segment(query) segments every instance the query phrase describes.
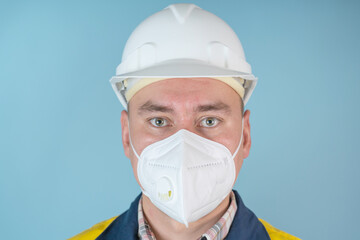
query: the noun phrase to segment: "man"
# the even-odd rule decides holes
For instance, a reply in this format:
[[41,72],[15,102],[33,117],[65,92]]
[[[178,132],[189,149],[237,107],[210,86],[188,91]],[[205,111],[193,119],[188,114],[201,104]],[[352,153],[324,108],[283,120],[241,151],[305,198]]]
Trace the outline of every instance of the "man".
[[126,156],[130,159],[135,177],[143,193],[136,198],[129,210],[117,217],[107,220],[71,239],[203,239],[299,239],[272,227],[264,221],[259,219],[245,206],[237,192],[232,189],[241,168],[243,161],[249,154],[251,142],[249,117],[251,112],[243,109],[255,86],[257,79],[252,75],[250,66],[246,61],[241,44],[236,35],[226,23],[214,15],[192,4],[174,4],[153,15],[140,24],[131,35],[124,50],[122,62],[117,69],[117,75],[111,79],[112,85],[121,102],[127,111],[123,111],[121,117],[123,144]]

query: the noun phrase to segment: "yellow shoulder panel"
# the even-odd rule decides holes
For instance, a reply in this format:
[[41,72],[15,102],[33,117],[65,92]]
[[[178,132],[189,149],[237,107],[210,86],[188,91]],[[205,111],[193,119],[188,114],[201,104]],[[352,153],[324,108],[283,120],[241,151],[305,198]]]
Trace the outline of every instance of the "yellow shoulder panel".
[[104,221],[103,221],[95,225],[88,229],[73,237],[67,240],[93,240],[97,238],[112,222],[117,218],[115,217],[112,218]]
[[271,240],[300,240],[300,238],[298,238],[280,230],[274,227],[267,222],[261,219],[259,219],[262,224],[263,224],[267,231],[269,235]]

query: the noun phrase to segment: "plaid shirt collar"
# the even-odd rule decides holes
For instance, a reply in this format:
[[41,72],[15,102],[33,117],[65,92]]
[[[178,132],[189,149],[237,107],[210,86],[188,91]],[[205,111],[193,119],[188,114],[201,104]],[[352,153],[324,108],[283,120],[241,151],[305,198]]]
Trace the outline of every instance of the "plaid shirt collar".
[[[235,214],[237,210],[237,206],[234,192],[231,192],[230,206],[224,214],[215,225],[214,225],[201,236],[198,240],[220,240],[224,239],[227,235],[234,218]],[[138,207],[138,225],[139,223],[138,235],[141,240],[156,240],[156,238],[144,216],[142,208],[142,200],[140,199]]]

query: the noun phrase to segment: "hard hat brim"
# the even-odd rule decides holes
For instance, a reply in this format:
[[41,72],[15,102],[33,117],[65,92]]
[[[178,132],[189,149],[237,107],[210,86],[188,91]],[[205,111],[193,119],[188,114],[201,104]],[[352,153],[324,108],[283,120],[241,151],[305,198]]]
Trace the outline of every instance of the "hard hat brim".
[[166,61],[137,71],[135,71],[121,74],[114,76],[109,80],[114,90],[125,109],[127,109],[127,103],[124,95],[122,83],[123,79],[134,78],[181,78],[204,77],[239,77],[248,80],[245,89],[244,103],[245,105],[250,96],[257,82],[257,78],[253,74],[241,72],[234,70],[223,68],[218,67],[204,62],[191,59],[178,59]]
[[168,78],[177,77],[232,77],[241,77],[248,80],[256,80],[257,78],[253,75],[249,73],[239,72],[239,71],[223,68],[222,68],[199,61],[191,59],[179,59],[175,60],[169,60],[137,71],[120,74],[115,76],[118,77],[130,78],[134,77],[138,78],[145,77],[170,77]]

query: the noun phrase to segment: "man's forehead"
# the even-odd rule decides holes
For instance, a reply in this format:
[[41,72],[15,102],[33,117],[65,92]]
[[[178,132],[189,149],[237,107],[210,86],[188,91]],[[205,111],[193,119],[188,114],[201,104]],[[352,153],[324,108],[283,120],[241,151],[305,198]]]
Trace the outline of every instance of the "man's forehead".
[[151,79],[136,80],[136,82],[129,85],[126,94],[128,103],[135,96],[139,95],[150,94],[149,93],[156,96],[161,95],[161,97],[166,97],[175,92],[176,94],[180,95],[184,95],[189,94],[188,98],[192,97],[190,93],[205,95],[207,91],[211,88],[216,89],[216,91],[225,91],[224,89],[235,91],[240,97],[243,97],[244,88],[240,83],[232,78],[219,78],[196,77],[192,78],[169,78],[163,79],[159,78]]
[[240,100],[239,94],[227,84],[212,78],[188,78],[184,79],[180,78],[172,78],[156,82],[148,85],[139,90],[132,98],[129,102],[128,109],[132,108],[132,111],[138,111],[138,113],[153,112],[165,112],[172,113],[181,109],[185,109],[188,111],[204,112],[205,111],[218,111],[229,112],[232,105],[237,105]]

